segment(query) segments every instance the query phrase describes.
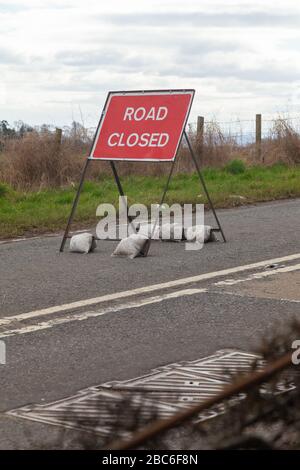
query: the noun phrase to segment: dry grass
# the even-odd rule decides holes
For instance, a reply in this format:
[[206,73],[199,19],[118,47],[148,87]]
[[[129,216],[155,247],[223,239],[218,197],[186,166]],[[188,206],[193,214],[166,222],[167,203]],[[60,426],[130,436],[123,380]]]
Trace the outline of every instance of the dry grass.
[[219,124],[215,121],[211,121],[206,124],[202,142],[199,140],[195,132],[190,131],[189,136],[197,153],[200,162],[202,166],[218,167],[223,166],[231,160],[237,158],[240,154],[240,147],[237,143],[236,139],[229,133],[224,133]]
[[262,149],[264,160],[267,164],[271,164],[275,162],[283,162],[291,165],[300,164],[300,134],[290,125],[288,121],[279,118],[275,121],[269,134],[269,138],[264,141],[262,145]]
[[[88,154],[91,141],[91,137],[86,129],[82,125],[74,123],[71,129],[65,128],[61,139],[58,133],[45,126],[27,133],[20,137],[1,139],[0,154],[0,181],[8,184],[15,189],[30,190],[67,186],[78,181],[84,161],[84,157]],[[195,131],[189,129],[189,136],[202,166],[217,167],[223,167],[232,160],[243,160],[248,166],[264,162],[267,166],[279,162],[295,165],[300,163],[300,135],[287,121],[279,118],[275,122],[267,138],[262,140],[260,162],[255,144],[240,145],[236,136],[223,132],[218,122],[211,122],[206,124],[202,142],[198,141]],[[120,176],[137,175],[162,176],[169,172],[169,165],[147,163],[143,165],[121,162],[117,164]],[[184,143],[180,147],[174,173],[191,173],[195,170],[187,148]],[[108,162],[98,162],[90,166],[89,179],[98,178],[100,174],[112,174]]]
[[8,183],[11,187],[25,189],[53,187],[61,186],[65,184],[69,184],[73,181],[77,181],[81,170],[83,159],[85,153],[83,149],[75,148],[75,142],[68,139],[63,139],[61,144],[57,136],[48,130],[39,132],[35,131],[26,134],[22,139],[7,139],[4,143],[4,149],[0,157],[0,173],[1,181]]

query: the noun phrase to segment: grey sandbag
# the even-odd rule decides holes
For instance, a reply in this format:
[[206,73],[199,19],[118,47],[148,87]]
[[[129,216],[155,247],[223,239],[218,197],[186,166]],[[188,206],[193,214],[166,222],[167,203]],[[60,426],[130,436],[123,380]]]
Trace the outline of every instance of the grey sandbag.
[[192,242],[202,242],[204,243],[212,241],[216,241],[216,238],[211,226],[205,225],[196,225],[187,228],[186,227],[184,231],[186,240]]
[[163,241],[170,241],[177,242],[181,241],[185,239],[184,232],[182,225],[178,223],[166,223],[162,225],[160,229],[160,236]]
[[138,234],[141,235],[145,236],[148,238],[154,239],[157,240],[160,238],[160,228],[157,224],[156,227],[154,223],[146,223],[144,224],[140,224]]
[[144,247],[147,240],[150,240],[147,236],[140,234],[133,234],[128,237],[121,240],[112,254],[112,256],[121,257],[127,257],[132,259],[142,254],[143,247]]
[[91,233],[82,233],[72,236],[70,242],[70,252],[84,253],[86,254],[94,250],[97,246],[96,241]]

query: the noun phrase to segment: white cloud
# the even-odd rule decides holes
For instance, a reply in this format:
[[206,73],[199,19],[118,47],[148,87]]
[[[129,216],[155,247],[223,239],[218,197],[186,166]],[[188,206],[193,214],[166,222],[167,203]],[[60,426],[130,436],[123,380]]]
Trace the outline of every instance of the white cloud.
[[32,124],[46,122],[56,125],[64,125],[83,114],[87,125],[95,126],[107,91],[114,89],[133,89],[194,87],[196,91],[192,120],[199,114],[227,119],[231,116],[250,117],[257,112],[274,113],[288,109],[297,113],[300,103],[299,91],[300,77],[299,45],[300,5],[293,0],[264,1],[212,0],[161,1],[131,0],[126,2],[119,0],[91,0],[84,2],[77,0],[48,1],[28,0],[0,1],[0,28],[1,36],[0,59],[0,105],[0,118],[12,122],[21,119]]

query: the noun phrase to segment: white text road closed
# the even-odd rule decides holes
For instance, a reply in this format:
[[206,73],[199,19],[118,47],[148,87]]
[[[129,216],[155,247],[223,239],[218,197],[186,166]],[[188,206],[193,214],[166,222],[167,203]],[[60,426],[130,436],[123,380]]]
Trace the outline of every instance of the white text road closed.
[[147,109],[143,107],[135,108],[131,107],[127,107],[125,111],[123,120],[133,120],[137,121],[146,120],[144,121],[150,120],[154,120],[161,121],[165,119],[168,113],[168,108],[164,107],[154,108],[156,107],[151,107],[151,108],[147,110]]
[[111,147],[117,146],[120,147],[133,147],[137,146],[142,147],[164,147],[168,144],[169,140],[169,135],[165,133],[160,134],[156,133],[151,134],[147,133],[140,134],[134,133],[127,135],[124,133],[118,134],[120,133],[114,133],[109,136],[108,141],[108,145]]

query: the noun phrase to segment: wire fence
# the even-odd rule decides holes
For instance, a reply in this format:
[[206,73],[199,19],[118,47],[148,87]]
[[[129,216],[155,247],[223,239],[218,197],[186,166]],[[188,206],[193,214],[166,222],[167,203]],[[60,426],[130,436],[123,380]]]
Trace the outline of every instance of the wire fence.
[[257,117],[253,119],[235,119],[223,121],[219,121],[218,119],[213,119],[207,120],[203,117],[199,116],[198,121],[189,122],[190,131],[194,133],[199,133],[199,118],[202,120],[203,130],[201,130],[204,134],[211,131],[213,128],[217,129],[223,136],[235,140],[236,144],[241,146],[251,144],[257,142],[257,139],[261,140],[266,139],[272,139],[276,133],[276,127],[279,122],[284,122],[297,133],[300,133],[300,114],[286,117],[283,115],[278,115],[275,117],[270,117],[267,115],[259,115],[260,117],[260,129],[257,128]]
[[[200,131],[203,135],[214,132],[217,132],[225,138],[234,140],[237,145],[243,146],[251,144],[264,139],[271,139],[276,133],[276,127],[279,122],[285,123],[298,134],[300,134],[300,114],[292,115],[279,114],[275,116],[258,114],[251,119],[238,119],[218,120],[217,118],[211,119],[207,119],[202,116],[198,116],[198,121],[190,121],[188,124],[190,132],[197,136],[199,132],[199,119],[203,128]],[[82,124],[74,121],[70,126],[64,126],[61,128],[64,136],[69,136],[77,137],[82,140],[91,141],[96,131],[96,126],[86,127]],[[55,132],[56,126],[50,125],[36,126],[35,129],[42,133],[43,130]],[[259,115],[259,120],[256,119]]]

